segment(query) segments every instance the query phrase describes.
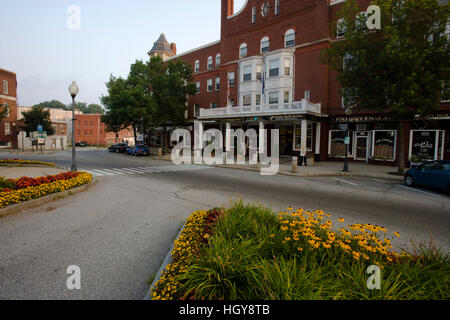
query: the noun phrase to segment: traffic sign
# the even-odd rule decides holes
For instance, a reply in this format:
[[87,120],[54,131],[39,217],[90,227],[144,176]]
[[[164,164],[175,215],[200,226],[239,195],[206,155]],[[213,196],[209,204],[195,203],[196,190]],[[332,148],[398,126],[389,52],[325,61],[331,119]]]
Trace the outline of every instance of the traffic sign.
[[47,137],[47,132],[45,131],[37,131],[33,132],[33,137],[36,139],[46,139]]
[[42,125],[38,125],[37,127],[37,131],[43,131],[43,126]]

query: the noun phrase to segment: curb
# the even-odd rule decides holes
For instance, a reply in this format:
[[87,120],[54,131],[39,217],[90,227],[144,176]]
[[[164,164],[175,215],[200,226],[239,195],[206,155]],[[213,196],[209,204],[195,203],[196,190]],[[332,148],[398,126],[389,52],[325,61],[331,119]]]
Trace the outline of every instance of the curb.
[[0,209],[0,218],[18,213],[28,209],[34,208],[46,203],[63,198],[86,191],[96,184],[97,180],[93,179],[91,183],[84,185],[71,189],[62,192],[50,194],[39,198],[30,200],[20,203],[16,204]]
[[175,242],[177,241],[185,227],[185,223],[184,223],[180,230],[171,247],[157,274],[152,283],[148,291],[143,300],[150,301],[151,299],[153,286],[158,282],[162,274],[162,273],[168,264],[171,263],[172,258],[171,256],[172,250],[173,252]]

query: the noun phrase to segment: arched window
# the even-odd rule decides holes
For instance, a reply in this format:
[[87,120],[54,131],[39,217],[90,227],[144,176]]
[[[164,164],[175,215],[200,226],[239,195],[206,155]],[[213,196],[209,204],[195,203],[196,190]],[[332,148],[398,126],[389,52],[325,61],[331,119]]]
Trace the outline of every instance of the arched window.
[[344,37],[347,30],[345,23],[345,21],[342,17],[342,19],[339,19],[337,23],[337,38],[341,38]]
[[241,59],[246,57],[247,55],[247,45],[248,44],[244,43],[242,44],[241,45],[239,51],[239,58]]
[[291,29],[289,29],[285,34],[285,47],[290,47],[295,45],[295,30]]
[[261,53],[269,52],[270,50],[270,41],[268,37],[265,37],[261,39]]
[[207,69],[209,70],[213,68],[213,59],[211,55],[209,58],[208,56],[207,65]]
[[195,63],[195,73],[199,72],[199,67],[200,65],[199,60],[196,60]]
[[220,53],[216,55],[216,59],[215,63],[217,67],[218,66],[221,64],[221,57]]

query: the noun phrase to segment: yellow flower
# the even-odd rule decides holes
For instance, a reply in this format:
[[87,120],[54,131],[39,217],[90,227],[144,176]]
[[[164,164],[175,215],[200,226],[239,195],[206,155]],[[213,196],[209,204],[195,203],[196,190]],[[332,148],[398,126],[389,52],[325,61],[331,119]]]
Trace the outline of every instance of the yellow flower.
[[301,252],[303,251],[303,248],[299,247],[298,246],[298,251]]
[[344,223],[345,221],[343,218],[339,218],[338,220],[339,222]]
[[274,236],[276,235],[272,234],[271,233],[270,238],[274,238]]
[[398,232],[394,232],[394,235],[399,238],[400,238],[400,234]]

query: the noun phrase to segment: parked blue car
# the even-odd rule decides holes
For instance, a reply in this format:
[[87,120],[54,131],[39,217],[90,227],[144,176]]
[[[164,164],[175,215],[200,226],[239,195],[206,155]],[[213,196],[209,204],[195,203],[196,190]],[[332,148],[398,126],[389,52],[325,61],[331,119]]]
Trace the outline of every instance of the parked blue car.
[[417,167],[412,169],[408,170],[405,175],[405,185],[412,187],[418,185],[440,190],[446,192],[450,194],[450,161],[446,160],[441,161],[432,161],[424,163]]
[[136,156],[140,156],[140,155],[144,156],[148,156],[150,155],[150,151],[148,147],[146,146],[140,145],[142,146],[137,146],[129,147],[127,150],[127,154]]

